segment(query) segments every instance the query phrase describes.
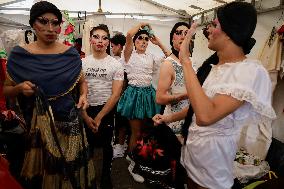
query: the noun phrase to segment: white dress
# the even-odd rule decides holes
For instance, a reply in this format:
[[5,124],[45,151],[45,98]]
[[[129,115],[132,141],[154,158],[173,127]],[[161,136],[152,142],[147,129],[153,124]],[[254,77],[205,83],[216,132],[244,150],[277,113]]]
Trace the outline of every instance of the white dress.
[[189,130],[188,140],[182,150],[181,162],[185,168],[189,177],[200,186],[212,189],[227,189],[232,187],[234,178],[233,173],[233,161],[235,157],[237,149],[237,141],[240,129],[243,125],[265,123],[270,123],[276,116],[271,104],[272,93],[271,88],[271,82],[268,73],[258,60],[246,60],[236,63],[228,63],[213,67],[210,73],[204,83],[203,88],[207,96],[211,98],[218,94],[223,94],[228,95],[239,100],[244,101],[244,104],[235,111],[212,125],[203,127],[196,124],[195,116],[193,116],[193,121]]

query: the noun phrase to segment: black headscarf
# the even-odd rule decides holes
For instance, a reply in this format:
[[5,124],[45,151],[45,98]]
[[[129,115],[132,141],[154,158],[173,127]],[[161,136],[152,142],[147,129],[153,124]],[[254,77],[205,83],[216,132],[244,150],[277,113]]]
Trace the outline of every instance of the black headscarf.
[[245,2],[232,2],[222,7],[217,10],[217,16],[219,21],[221,25],[222,30],[232,39],[234,43],[243,48],[244,54],[248,54],[256,42],[254,38],[251,38],[254,32],[256,26],[257,20],[257,14],[255,9],[253,5],[249,3]]

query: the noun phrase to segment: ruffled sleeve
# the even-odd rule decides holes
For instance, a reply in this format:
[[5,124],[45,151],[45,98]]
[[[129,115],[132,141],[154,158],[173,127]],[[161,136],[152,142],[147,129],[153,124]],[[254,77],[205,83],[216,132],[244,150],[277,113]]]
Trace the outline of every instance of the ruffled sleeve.
[[272,99],[272,88],[271,81],[267,72],[263,66],[258,61],[254,60],[245,60],[244,62],[236,63],[230,63],[219,66],[214,66],[203,86],[207,95],[210,97],[212,97],[217,94],[223,94],[231,96],[241,101],[247,102],[237,110],[235,115],[237,119],[244,119],[250,116],[254,115],[253,117],[257,119],[260,117],[265,118],[271,120],[276,118],[276,115],[271,105]]

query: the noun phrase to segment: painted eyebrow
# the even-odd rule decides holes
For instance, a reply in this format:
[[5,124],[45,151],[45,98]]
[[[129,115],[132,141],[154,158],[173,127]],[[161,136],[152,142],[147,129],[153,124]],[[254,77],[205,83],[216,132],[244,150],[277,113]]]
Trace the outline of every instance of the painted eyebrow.
[[108,37],[109,36],[105,35],[93,34],[93,36]]

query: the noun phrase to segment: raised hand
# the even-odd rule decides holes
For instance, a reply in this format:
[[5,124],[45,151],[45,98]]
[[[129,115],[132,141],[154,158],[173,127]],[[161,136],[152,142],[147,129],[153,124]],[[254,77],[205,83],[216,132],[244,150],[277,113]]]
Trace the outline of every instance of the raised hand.
[[160,39],[158,37],[154,36],[150,38],[150,41],[154,44],[159,46],[161,43]]
[[198,25],[197,23],[193,23],[187,33],[184,40],[183,41],[181,45],[179,53],[179,58],[182,65],[184,63],[188,61],[186,60],[189,60],[190,55],[189,48],[188,48],[190,44],[192,37],[195,34],[196,30],[196,29]]

